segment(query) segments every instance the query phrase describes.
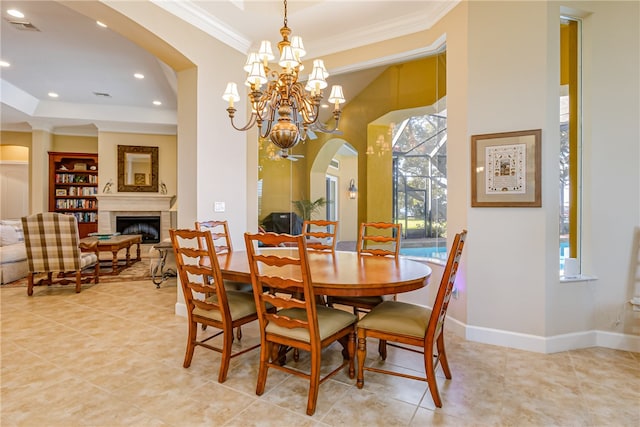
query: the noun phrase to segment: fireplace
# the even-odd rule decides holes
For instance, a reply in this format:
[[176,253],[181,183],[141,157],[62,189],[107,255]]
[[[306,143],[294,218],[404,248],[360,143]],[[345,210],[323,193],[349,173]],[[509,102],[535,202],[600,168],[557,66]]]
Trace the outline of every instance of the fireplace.
[[160,216],[116,216],[116,231],[122,234],[138,234],[142,235],[142,243],[160,243]]
[[118,231],[116,221],[117,217],[154,217],[159,216],[160,220],[159,235],[160,242],[169,239],[169,229],[175,228],[177,212],[170,210],[175,201],[175,196],[158,194],[135,193],[117,193],[115,194],[98,194],[98,232],[106,234],[110,233],[114,233]]

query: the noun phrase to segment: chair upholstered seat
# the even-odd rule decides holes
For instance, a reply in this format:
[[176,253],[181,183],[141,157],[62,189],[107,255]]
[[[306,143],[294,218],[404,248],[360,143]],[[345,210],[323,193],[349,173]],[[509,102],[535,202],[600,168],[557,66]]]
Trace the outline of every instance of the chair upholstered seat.
[[375,307],[365,316],[358,323],[358,327],[365,329],[373,329],[396,335],[405,335],[420,338],[424,337],[427,329],[429,318],[431,314],[431,310],[425,307],[413,304],[395,301],[385,301]]
[[[385,301],[373,308],[359,321],[357,326],[358,346],[358,370],[356,383],[358,388],[364,388],[364,370],[423,381],[427,382],[431,396],[436,407],[442,407],[442,400],[439,393],[435,373],[436,366],[440,365],[446,378],[451,379],[451,372],[448,364],[445,346],[443,329],[447,310],[466,238],[467,230],[463,231],[455,235],[432,309],[414,304],[395,301]],[[374,365],[364,366],[367,355],[367,338],[377,338],[379,342],[379,351],[382,361],[386,359],[387,345],[422,354],[424,362],[424,374],[420,376]]]
[[[233,329],[256,320],[258,315],[253,294],[244,292],[227,290],[221,274],[212,233],[208,230],[171,229],[170,234],[180,281],[187,309],[189,328],[187,344],[183,367],[188,368],[191,364],[195,347],[200,346],[221,353],[222,358],[218,372],[218,383],[226,381],[231,359],[259,347],[259,343],[233,352]],[[208,333],[198,338],[198,323],[204,330],[208,326],[221,330],[213,335]],[[209,344],[208,341],[221,335],[221,344]],[[238,333],[238,341],[242,338]]]
[[[357,317],[351,313],[322,306],[316,306],[318,320],[320,340],[323,340],[354,323]],[[297,340],[306,342],[310,342],[309,330],[305,328],[286,328],[271,322],[265,328],[266,332],[288,337]],[[306,310],[298,308],[292,308],[290,309],[284,309],[278,312],[278,316],[307,321],[307,316]]]
[[[209,221],[195,221],[195,230],[200,231],[208,231],[211,235],[214,252],[217,254],[232,252],[233,248],[229,230],[228,221],[224,220],[211,220]],[[252,292],[252,287],[250,283],[245,283],[223,280],[225,289],[229,291],[235,291]],[[242,336],[241,326],[237,326],[237,337],[239,341]],[[205,243],[204,239],[199,239],[199,248],[203,250]],[[208,262],[204,256],[201,260],[206,266]]]
[[[265,389],[268,371],[273,368],[307,379],[309,383],[306,414],[311,415],[315,412],[320,384],[348,365],[350,378],[354,378],[355,342],[355,327],[357,318],[354,314],[317,304],[317,299],[311,279],[307,251],[307,236],[270,233],[261,233],[255,234],[245,233],[245,242],[250,268],[253,291],[256,301],[260,326],[261,343],[260,364],[256,389],[256,395],[262,395]],[[336,368],[321,376],[322,349],[339,340],[344,349],[342,363]],[[293,358],[297,360],[295,350],[307,351],[311,354],[308,370],[286,364],[287,351],[294,349]],[[282,246],[296,248],[294,252],[264,254],[256,251],[258,246],[275,247]],[[269,303],[279,311],[268,311]],[[290,297],[293,292],[296,296]]]
[[[257,313],[253,294],[244,292],[226,290],[227,301],[232,321],[238,319]],[[208,318],[217,321],[222,322],[222,313],[218,310],[206,310],[195,306],[193,313],[195,316]],[[216,294],[206,299],[209,302],[218,303],[218,298]]]

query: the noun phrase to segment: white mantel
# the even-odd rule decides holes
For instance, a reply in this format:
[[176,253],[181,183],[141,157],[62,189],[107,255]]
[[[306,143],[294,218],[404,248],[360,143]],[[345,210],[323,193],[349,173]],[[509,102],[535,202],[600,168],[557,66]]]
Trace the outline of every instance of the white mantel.
[[141,193],[118,193],[112,194],[105,193],[97,195],[98,203],[98,233],[112,233],[116,232],[116,216],[160,216],[160,241],[169,238],[169,229],[175,226],[171,213],[171,206],[175,196],[153,193],[149,194]]

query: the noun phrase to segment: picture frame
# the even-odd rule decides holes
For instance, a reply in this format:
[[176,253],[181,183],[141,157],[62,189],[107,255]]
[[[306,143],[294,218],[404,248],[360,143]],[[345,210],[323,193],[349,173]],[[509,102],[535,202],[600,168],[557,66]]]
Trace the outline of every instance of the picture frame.
[[471,136],[471,186],[472,194],[471,207],[541,207],[541,129],[530,130],[475,135]]
[[67,196],[67,190],[65,189],[56,189],[55,191],[55,195],[58,196]]
[[134,173],[134,184],[137,185],[147,185],[146,178],[146,174],[144,173]]

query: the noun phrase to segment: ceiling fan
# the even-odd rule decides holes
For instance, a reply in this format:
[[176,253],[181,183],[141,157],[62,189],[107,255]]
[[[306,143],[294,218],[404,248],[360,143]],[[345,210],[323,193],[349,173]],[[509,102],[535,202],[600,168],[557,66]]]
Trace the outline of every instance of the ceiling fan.
[[289,154],[286,158],[287,159],[291,161],[297,161],[302,158],[304,158],[304,155]]
[[277,155],[281,158],[287,159],[291,161],[298,161],[298,159],[304,158],[304,155],[294,154],[288,152],[288,150],[280,150],[279,154]]

